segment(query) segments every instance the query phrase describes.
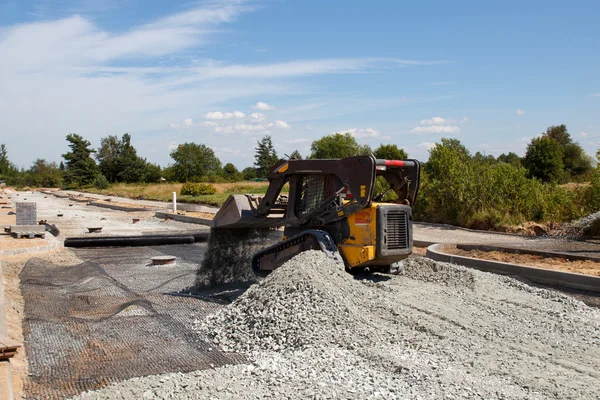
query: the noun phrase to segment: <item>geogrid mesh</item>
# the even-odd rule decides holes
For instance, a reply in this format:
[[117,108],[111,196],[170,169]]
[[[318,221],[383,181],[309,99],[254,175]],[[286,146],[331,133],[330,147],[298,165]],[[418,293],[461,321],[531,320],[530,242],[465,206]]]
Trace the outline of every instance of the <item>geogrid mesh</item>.
[[[185,372],[245,361],[240,355],[222,353],[191,330],[192,322],[218,310],[225,302],[209,296],[204,300],[192,297],[173,296],[168,293],[191,287],[206,248],[205,244],[127,248],[80,249],[75,253],[86,262],[73,266],[57,266],[38,258],[29,260],[20,274],[22,292],[25,302],[25,317],[23,325],[30,375],[25,385],[26,398],[65,398],[87,390],[97,389],[109,383],[137,376],[181,371]],[[178,257],[175,265],[149,266],[150,256],[173,255]]]

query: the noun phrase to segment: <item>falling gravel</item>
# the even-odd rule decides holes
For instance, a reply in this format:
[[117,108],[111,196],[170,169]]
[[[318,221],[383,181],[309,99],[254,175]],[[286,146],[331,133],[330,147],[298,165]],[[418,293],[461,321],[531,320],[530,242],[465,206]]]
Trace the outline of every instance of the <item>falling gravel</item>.
[[138,378],[79,396],[86,399],[161,398],[257,399],[262,398],[355,398],[458,398],[597,399],[600,395],[600,312],[564,295],[532,287],[512,279],[421,258],[406,259],[404,276],[369,275],[358,279],[346,273],[321,253],[312,251],[301,254],[249,289],[232,304],[196,324],[195,329],[205,338],[226,351],[244,353],[253,363],[184,374],[173,374]]
[[222,284],[241,282],[252,282],[256,280],[251,267],[251,260],[253,255],[258,249],[266,247],[269,236],[270,229],[231,229],[221,228],[217,229],[211,228],[207,249],[203,262],[197,273],[196,281],[193,290],[200,290]]

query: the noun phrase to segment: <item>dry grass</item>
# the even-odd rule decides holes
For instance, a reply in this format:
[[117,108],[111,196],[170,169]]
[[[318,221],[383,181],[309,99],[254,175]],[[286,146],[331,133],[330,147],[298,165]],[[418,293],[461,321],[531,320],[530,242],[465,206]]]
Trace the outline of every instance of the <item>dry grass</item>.
[[[217,183],[213,184],[217,190],[217,193],[213,195],[189,196],[179,196],[183,184],[177,183],[147,184],[128,184],[120,183],[111,185],[108,189],[102,190],[91,188],[83,191],[92,193],[136,199],[141,198],[148,200],[169,201],[172,199],[172,192],[176,192],[178,196],[178,200],[182,202],[206,204],[216,206],[220,206],[230,194],[243,194],[247,193],[256,194],[265,194],[268,187],[268,182],[262,182],[244,181],[246,182],[224,183]],[[287,193],[287,186],[282,190]]]

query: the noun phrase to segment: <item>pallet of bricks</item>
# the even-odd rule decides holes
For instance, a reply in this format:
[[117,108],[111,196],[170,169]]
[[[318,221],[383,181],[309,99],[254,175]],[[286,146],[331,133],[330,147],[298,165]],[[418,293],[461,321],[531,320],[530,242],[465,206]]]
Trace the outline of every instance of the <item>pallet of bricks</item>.
[[36,220],[37,216],[36,203],[30,203],[20,202],[16,204],[16,225],[11,226],[10,229],[11,236],[19,239],[24,237],[29,238],[33,238],[37,236],[45,239],[45,225],[39,225]]
[[14,356],[17,352],[20,344],[11,339],[0,334],[0,361],[6,360]]

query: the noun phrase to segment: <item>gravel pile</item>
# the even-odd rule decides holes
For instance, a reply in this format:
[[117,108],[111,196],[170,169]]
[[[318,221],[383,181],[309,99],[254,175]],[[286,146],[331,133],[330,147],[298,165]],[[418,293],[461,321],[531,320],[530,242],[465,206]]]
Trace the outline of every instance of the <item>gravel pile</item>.
[[[265,280],[253,286],[230,307],[210,317],[199,326],[198,330],[225,350],[249,353],[253,351],[266,350],[302,349],[317,344],[327,345],[333,343],[344,347],[355,348],[361,342],[379,334],[377,326],[369,326],[369,310],[362,307],[360,300],[369,295],[367,287],[357,282],[337,264],[324,256],[321,252],[312,251],[305,253],[276,270]],[[352,328],[349,321],[365,327],[365,330],[351,332]]]
[[198,332],[225,350],[245,353],[253,361],[250,365],[227,366],[212,370],[133,379],[92,393],[84,393],[79,398],[213,398],[223,399],[285,398],[292,399],[317,398],[523,398],[534,399],[553,398],[596,399],[600,396],[600,312],[561,294],[531,287],[511,279],[417,257],[405,261],[405,276],[374,275],[357,279],[345,273],[319,252],[305,252],[291,260],[263,281],[253,286],[233,303],[196,325]]
[[600,236],[600,210],[598,212],[591,214],[580,219],[576,221],[573,225],[575,228],[580,230],[583,235],[594,236]]
[[552,236],[560,238],[569,238],[592,237],[596,237],[600,236],[600,211],[598,211],[571,222],[560,225],[560,226],[552,231]]

